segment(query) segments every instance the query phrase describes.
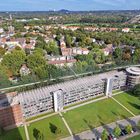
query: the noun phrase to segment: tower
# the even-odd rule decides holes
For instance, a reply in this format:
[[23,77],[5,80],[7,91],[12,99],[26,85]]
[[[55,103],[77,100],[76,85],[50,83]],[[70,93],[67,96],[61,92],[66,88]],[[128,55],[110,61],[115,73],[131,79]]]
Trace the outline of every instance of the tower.
[[58,91],[53,92],[54,102],[54,108],[55,112],[57,112],[63,110],[63,99],[64,101],[63,96],[63,92],[60,88]]
[[108,78],[106,81],[106,91],[105,92],[106,96],[107,96],[111,97],[112,95],[113,83],[113,79],[112,78]]

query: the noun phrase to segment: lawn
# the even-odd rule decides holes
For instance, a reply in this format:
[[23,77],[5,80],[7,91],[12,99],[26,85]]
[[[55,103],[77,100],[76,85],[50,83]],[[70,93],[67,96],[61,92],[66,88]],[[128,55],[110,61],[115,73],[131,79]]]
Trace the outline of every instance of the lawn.
[[138,136],[135,136],[131,138],[127,139],[128,140],[140,140],[140,135],[136,135]]
[[0,140],[26,140],[24,129],[23,127],[18,127],[20,128],[17,128],[7,131],[6,130],[2,136],[0,136]]
[[[33,130],[36,129],[40,131],[43,135],[44,136],[44,140],[57,140],[61,138],[69,136],[69,134],[66,127],[65,126],[62,120],[59,115],[55,115],[55,116],[50,117],[34,123],[30,124],[30,126],[28,126],[29,134],[31,140],[34,140],[35,139],[33,135]],[[53,133],[52,127],[53,127],[57,128],[56,127],[60,130],[61,130],[61,132],[57,134]]]
[[87,129],[93,128],[98,126],[110,123],[116,120],[122,119],[126,117],[130,117],[131,115],[118,104],[114,101],[111,99],[107,99],[86,105],[73,110],[69,111],[65,113],[63,113],[64,117],[68,123],[73,132],[73,133],[77,133],[83,131]]
[[140,101],[139,97],[136,97],[132,95],[125,92],[125,93],[114,96],[115,100],[116,99],[125,106],[132,112],[136,115],[139,115],[140,113]]

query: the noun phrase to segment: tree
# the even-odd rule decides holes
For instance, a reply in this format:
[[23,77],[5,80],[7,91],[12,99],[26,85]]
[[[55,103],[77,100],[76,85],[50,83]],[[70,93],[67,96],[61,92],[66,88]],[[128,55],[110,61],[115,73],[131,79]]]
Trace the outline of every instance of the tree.
[[129,53],[123,53],[123,60],[128,61],[131,59],[131,54]]
[[0,47],[0,57],[1,59],[4,55],[6,51],[3,47]]
[[39,67],[35,69],[35,73],[38,77],[40,79],[44,79],[48,78],[48,72],[46,67],[44,66],[40,67]]
[[44,140],[44,136],[38,129],[34,128],[33,131],[33,135],[36,140]]
[[18,45],[17,47],[16,45],[15,50],[21,50],[21,49]]
[[114,58],[117,59],[121,59],[122,57],[122,49],[120,48],[116,48],[113,54]]
[[104,140],[108,140],[108,137],[106,129],[105,131],[104,129],[101,135],[101,139]]
[[52,41],[48,42],[47,46],[45,47],[45,51],[46,50],[48,54],[55,55],[59,55],[59,48],[56,43],[55,41]]
[[43,56],[42,56],[39,54],[35,54],[37,53],[33,54],[32,54],[27,57],[27,63],[28,67],[32,69],[33,70],[34,70],[39,67],[45,66],[46,65],[46,61]]
[[48,65],[48,73],[50,80],[52,78],[56,78],[60,76],[60,69],[54,65]]
[[19,70],[22,64],[25,63],[26,56],[25,52],[24,52],[20,50],[14,50],[13,52],[9,53],[4,56],[2,61],[2,65],[7,67],[7,69],[11,71],[14,75],[18,75],[19,74]]
[[132,126],[130,124],[126,126],[125,129],[128,134],[131,134],[132,130]]
[[67,34],[65,38],[66,40],[66,45],[69,47],[71,47],[72,42],[72,38],[68,35]]
[[51,132],[55,134],[58,128],[57,127],[57,126],[51,123],[49,123],[50,126],[49,127],[51,131]]
[[26,44],[30,44],[30,38],[28,36],[26,39]]
[[132,90],[133,94],[136,96],[140,96],[140,84],[137,84],[137,86],[136,84]]
[[38,39],[37,37],[35,48],[39,48],[44,49],[46,48],[46,43],[43,37],[42,36],[38,36]]
[[32,71],[34,73],[38,76],[39,79],[43,79],[48,77],[48,70],[46,69],[48,69],[46,61],[43,56],[42,57],[39,53],[35,53],[33,54],[28,56],[27,59],[27,64],[28,66]]
[[140,60],[140,48],[136,48],[136,49],[133,55],[133,62],[139,62]]
[[7,70],[4,66],[0,65],[0,87],[5,87],[10,85],[10,80],[9,82],[8,76],[6,72]]
[[114,135],[117,137],[119,137],[121,133],[121,130],[119,126],[116,126],[114,130]]
[[91,52],[93,56],[93,60],[94,59],[96,63],[100,64],[105,62],[105,56],[103,52],[100,50],[102,49],[96,48],[91,50],[93,51]]
[[45,54],[43,49],[39,48],[34,48],[36,49],[32,52],[35,54],[40,54],[38,55],[44,56],[44,54]]

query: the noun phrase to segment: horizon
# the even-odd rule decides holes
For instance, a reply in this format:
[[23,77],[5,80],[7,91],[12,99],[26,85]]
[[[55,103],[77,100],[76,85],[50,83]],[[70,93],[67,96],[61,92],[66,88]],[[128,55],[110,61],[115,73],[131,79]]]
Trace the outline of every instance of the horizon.
[[4,13],[8,12],[6,13],[13,12],[60,12],[64,10],[65,10],[69,12],[109,12],[113,11],[111,12],[115,11],[113,12],[126,11],[140,11],[140,9],[132,9],[118,10],[75,10],[63,9],[59,9],[57,10],[28,10],[30,11],[24,10],[13,10],[9,11],[11,10],[7,11],[9,10],[5,11],[0,11],[0,13],[4,12]]
[[42,0],[38,1],[32,0],[12,0],[12,3],[11,0],[6,0],[1,3],[0,4],[0,12],[17,11],[58,11],[62,9],[65,9],[71,11],[110,11],[115,10],[113,11],[130,10],[139,10],[140,8],[140,1],[138,0],[108,0],[104,1],[100,0],[63,0]]

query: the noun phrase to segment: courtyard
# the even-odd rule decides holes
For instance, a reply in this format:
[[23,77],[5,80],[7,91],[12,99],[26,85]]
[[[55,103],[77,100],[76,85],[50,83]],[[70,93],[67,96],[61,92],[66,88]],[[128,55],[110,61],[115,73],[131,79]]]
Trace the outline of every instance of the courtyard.
[[[98,101],[67,111],[62,112],[62,114],[73,134],[75,134],[98,127],[99,126],[111,123],[120,120],[127,118],[132,117],[132,114],[124,108],[125,107],[133,113],[135,115],[140,115],[140,99],[127,92],[122,92],[122,93],[112,96],[119,102],[118,104],[116,101],[111,98],[109,98]],[[35,139],[34,132],[36,130],[37,130],[43,135],[44,139],[47,139],[56,140],[70,136],[69,132],[63,121],[61,117],[59,114],[52,116],[45,119],[42,119],[38,121],[29,124],[28,127],[28,131],[30,139],[31,140]],[[5,140],[10,139],[19,140],[17,139],[25,140],[26,138],[23,126],[9,131],[6,131],[3,136],[0,136],[0,140]],[[124,106],[123,108],[120,104],[119,104],[120,103]]]

